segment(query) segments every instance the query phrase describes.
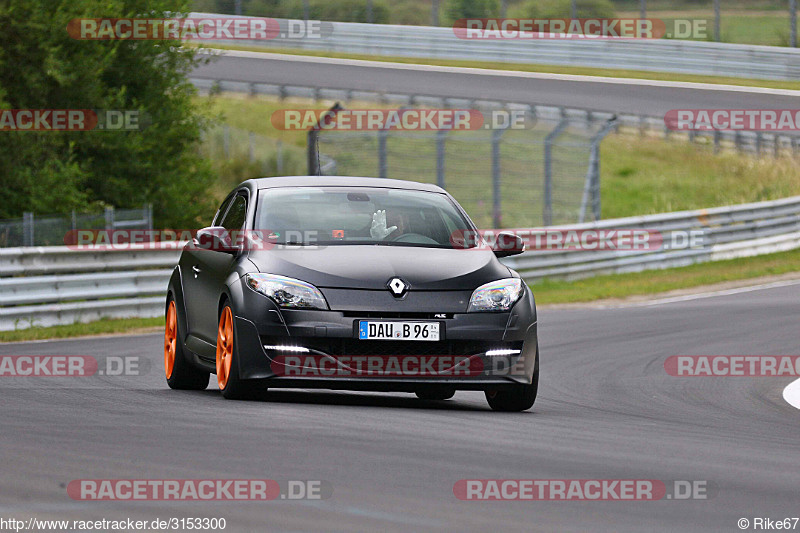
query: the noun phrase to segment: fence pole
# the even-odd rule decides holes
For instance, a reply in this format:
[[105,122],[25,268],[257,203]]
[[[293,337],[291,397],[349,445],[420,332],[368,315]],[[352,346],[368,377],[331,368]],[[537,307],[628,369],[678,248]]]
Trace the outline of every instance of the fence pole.
[[278,140],[277,142],[276,165],[277,175],[283,175],[283,146],[282,141]]
[[714,0],[714,4],[713,2],[715,20],[714,29],[714,38],[716,42],[721,42],[720,19],[721,18],[720,11],[720,0]]
[[153,207],[152,203],[145,204],[147,225],[146,229],[151,230],[153,229]]
[[558,125],[546,136],[544,143],[544,195],[543,218],[543,224],[547,226],[552,224],[552,145],[553,141],[563,130],[568,124],[568,118],[562,118]]
[[646,19],[646,0],[640,0],[640,18],[642,19]]
[[437,185],[442,188],[445,188],[445,166],[446,144],[446,136],[449,130],[439,130],[437,133],[436,144],[437,150],[436,177]]
[[595,221],[600,219],[601,202],[600,193],[600,143],[608,134],[615,130],[617,125],[616,116],[612,116],[598,132],[591,139],[590,155],[582,198],[579,216],[579,223],[585,222],[586,214],[589,202],[591,198],[593,216]]
[[790,18],[791,32],[790,47],[797,47],[797,0],[790,0]]
[[104,211],[105,225],[105,229],[114,229],[115,221],[115,215],[113,206],[106,206]]
[[388,130],[378,130],[378,172],[380,178],[387,178],[387,146]]
[[439,0],[432,0],[431,23],[433,27],[439,26]]
[[23,212],[23,246],[34,246],[34,214],[31,212]]
[[248,132],[248,150],[249,160],[251,163],[255,160],[254,147],[254,133],[252,132]]
[[315,129],[311,129],[308,133],[307,140],[307,171],[309,176],[319,175],[318,154],[318,141],[319,131]]
[[502,208],[501,204],[502,200],[501,181],[501,157],[500,150],[501,138],[506,128],[502,129],[496,129],[492,131],[492,172],[493,194],[493,227],[498,228],[502,227]]

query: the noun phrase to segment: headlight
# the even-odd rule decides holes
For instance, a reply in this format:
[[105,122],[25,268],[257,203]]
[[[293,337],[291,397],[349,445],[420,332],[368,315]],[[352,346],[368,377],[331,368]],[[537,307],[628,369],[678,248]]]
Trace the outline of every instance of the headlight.
[[311,284],[292,278],[269,274],[254,273],[246,275],[246,281],[250,288],[272,299],[281,307],[287,308],[318,309],[328,310],[328,306],[324,297],[318,289]]
[[468,309],[468,312],[499,311],[507,311],[517,302],[523,293],[523,283],[521,279],[513,278],[507,278],[488,283],[481,286],[474,291],[471,297]]

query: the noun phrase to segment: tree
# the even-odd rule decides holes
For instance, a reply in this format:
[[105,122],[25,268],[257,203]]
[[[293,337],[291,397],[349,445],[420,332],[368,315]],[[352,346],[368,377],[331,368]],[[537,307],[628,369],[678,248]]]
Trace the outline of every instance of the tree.
[[4,29],[0,34],[0,109],[70,109],[125,110],[138,112],[146,128],[137,131],[33,132],[12,131],[0,132],[0,171],[4,200],[0,205],[0,218],[20,216],[22,211],[57,212],[103,206],[132,207],[152,202],[157,224],[172,226],[196,225],[214,209],[208,191],[213,179],[209,165],[198,155],[197,144],[206,122],[192,98],[196,91],[186,76],[201,60],[197,49],[181,47],[179,41],[149,40],[114,40],[98,41],[73,39],[66,30],[70,20],[82,18],[157,18],[176,15],[176,2],[161,0],[51,0],[47,2],[12,0],[0,4],[0,23]]

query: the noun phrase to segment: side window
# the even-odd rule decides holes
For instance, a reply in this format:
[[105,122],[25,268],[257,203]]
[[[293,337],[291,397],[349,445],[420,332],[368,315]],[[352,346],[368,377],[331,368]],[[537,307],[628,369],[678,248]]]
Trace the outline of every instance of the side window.
[[230,231],[243,229],[245,223],[247,206],[247,202],[245,197],[241,195],[237,195],[233,201],[230,208],[221,223],[224,228]]
[[211,225],[214,226],[218,226],[221,224],[221,220],[225,213],[229,205],[234,197],[230,196],[230,197],[226,198],[215,215]]

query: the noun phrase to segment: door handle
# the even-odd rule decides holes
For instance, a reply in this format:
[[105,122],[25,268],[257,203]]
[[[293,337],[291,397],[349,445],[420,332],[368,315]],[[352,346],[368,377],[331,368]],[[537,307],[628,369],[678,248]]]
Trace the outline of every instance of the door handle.
[[199,273],[201,272],[201,269],[196,265],[191,267],[194,273],[194,277],[197,278]]

